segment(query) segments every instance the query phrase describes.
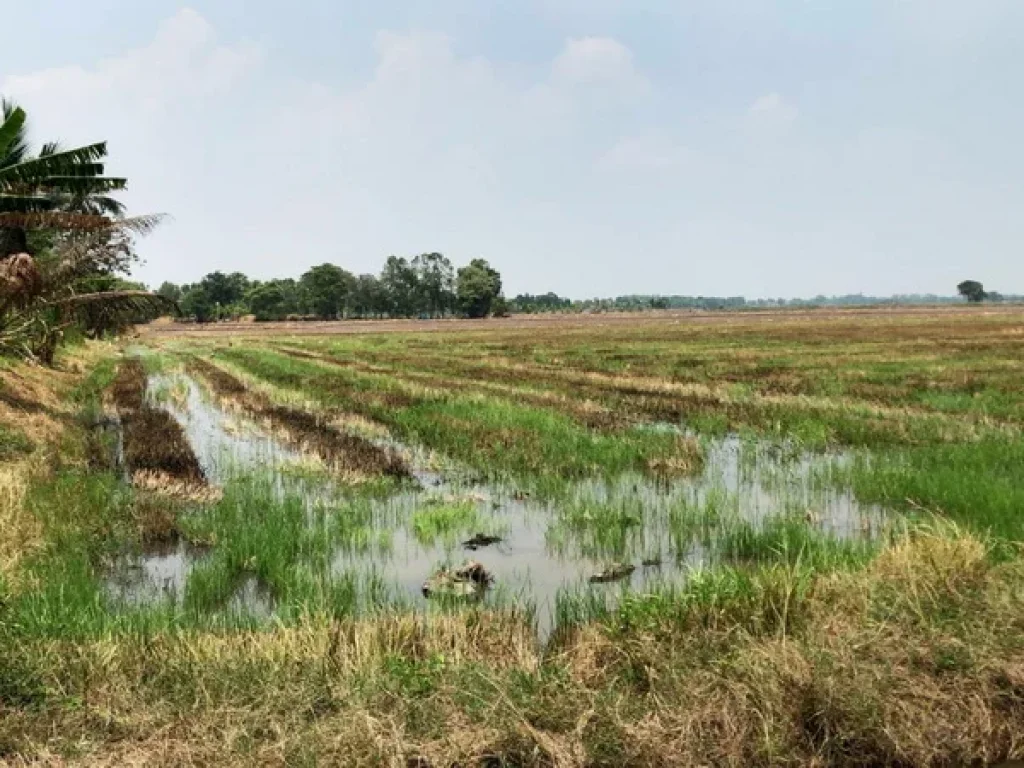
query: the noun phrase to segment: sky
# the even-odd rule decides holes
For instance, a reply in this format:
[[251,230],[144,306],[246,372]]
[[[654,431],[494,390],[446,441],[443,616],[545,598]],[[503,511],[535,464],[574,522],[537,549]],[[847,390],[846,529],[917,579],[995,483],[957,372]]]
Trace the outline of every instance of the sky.
[[298,275],[312,265],[330,261],[357,273],[378,272],[386,256],[441,251],[458,265],[483,256],[502,272],[507,295],[553,291],[576,298],[634,293],[768,297],[929,292],[949,295],[967,277],[1004,293],[1024,293],[1024,3],[1019,0],[474,0],[195,0],[187,6],[170,0],[38,0],[8,3],[0,62],[0,92],[25,107],[37,142],[56,139],[68,145],[108,140],[111,173],[129,177],[125,201],[134,213],[168,213],[166,224],[138,245],[145,262],[134,275],[150,284],[195,281],[210,270],[241,271],[260,279]]

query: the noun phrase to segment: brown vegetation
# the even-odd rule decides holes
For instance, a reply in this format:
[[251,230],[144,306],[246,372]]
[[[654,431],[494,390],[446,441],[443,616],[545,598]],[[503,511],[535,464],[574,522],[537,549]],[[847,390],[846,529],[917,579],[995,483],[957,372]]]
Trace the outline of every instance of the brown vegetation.
[[211,323],[167,323],[145,326],[144,335],[155,337],[222,338],[244,336],[292,336],[435,332],[439,333],[488,332],[548,330],[555,332],[592,331],[597,328],[615,329],[634,327],[638,324],[692,325],[698,328],[767,323],[783,320],[810,326],[833,320],[856,323],[866,320],[873,323],[928,317],[944,317],[955,323],[959,317],[1020,313],[1020,307],[973,307],[954,305],[950,306],[847,308],[817,308],[722,311],[665,310],[640,313],[614,312],[587,314],[552,314],[516,315],[505,318],[409,320],[405,319],[306,322],[284,321],[254,323],[230,321]]
[[380,447],[363,437],[338,429],[324,416],[300,409],[274,403],[264,394],[250,390],[242,381],[207,361],[197,358],[189,358],[188,370],[207,381],[217,396],[231,401],[254,416],[267,421],[276,429],[282,431],[292,444],[317,454],[326,462],[340,471],[369,476],[382,475],[401,478],[410,476],[409,468],[401,456],[391,449]]
[[111,395],[121,419],[124,443],[124,462],[129,473],[160,473],[185,484],[201,486],[205,484],[205,475],[180,425],[167,412],[150,406],[145,402],[146,375],[141,363],[136,359],[129,359],[122,362],[111,388]]

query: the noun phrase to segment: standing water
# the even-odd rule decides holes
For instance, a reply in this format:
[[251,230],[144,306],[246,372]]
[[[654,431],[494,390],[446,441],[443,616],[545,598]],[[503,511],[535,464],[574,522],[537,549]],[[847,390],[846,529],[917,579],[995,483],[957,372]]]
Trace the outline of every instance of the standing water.
[[[334,539],[328,574],[372,573],[410,601],[420,601],[424,581],[442,567],[454,568],[470,558],[481,563],[494,580],[487,600],[509,600],[533,606],[543,631],[548,624],[560,590],[605,590],[622,588],[640,591],[655,584],[681,580],[689,570],[744,551],[735,544],[772,521],[788,520],[840,541],[873,537],[882,523],[881,509],[858,504],[851,495],[830,489],[822,474],[850,459],[843,455],[783,457],[774,446],[733,437],[706,442],[703,470],[694,477],[659,482],[638,474],[576,481],[554,498],[538,499],[513,483],[477,481],[459,470],[434,471],[415,450],[403,449],[413,459],[415,480],[385,495],[361,494],[320,472],[309,473],[310,457],[286,445],[257,425],[217,405],[188,375],[174,374],[152,377],[148,395],[180,423],[211,484],[227,487],[256,473],[269,478],[274,495],[303,498],[311,527],[330,517],[348,534]],[[143,553],[110,582],[113,595],[136,602],[158,599],[182,600],[191,569],[204,558],[200,552],[182,543],[170,550]],[[250,578],[232,599],[231,605],[261,617],[273,612],[272,598]]]

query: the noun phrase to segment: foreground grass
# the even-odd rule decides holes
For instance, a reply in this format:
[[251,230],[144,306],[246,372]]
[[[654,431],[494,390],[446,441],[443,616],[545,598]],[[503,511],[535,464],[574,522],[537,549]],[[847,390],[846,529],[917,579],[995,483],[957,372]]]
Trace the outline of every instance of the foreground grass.
[[268,631],[115,632],[80,640],[66,635],[25,637],[5,628],[0,743],[8,755],[60,755],[102,761],[388,764],[416,759],[432,764],[599,765],[954,764],[1014,756],[1024,732],[1024,637],[1020,599],[1024,576],[1020,561],[995,565],[984,542],[960,530],[945,527],[908,533],[863,567],[827,573],[790,563],[753,570],[722,569],[696,577],[685,588],[634,598],[578,624],[566,623],[548,648],[537,647],[530,623],[510,613],[477,612],[428,618],[408,615],[330,621],[314,615]]

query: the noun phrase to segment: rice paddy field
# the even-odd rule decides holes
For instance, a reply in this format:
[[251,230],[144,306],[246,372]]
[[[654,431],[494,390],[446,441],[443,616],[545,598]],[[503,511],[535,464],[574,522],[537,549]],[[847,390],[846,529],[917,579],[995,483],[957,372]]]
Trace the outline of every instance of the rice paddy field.
[[995,765],[1024,755],[1024,309],[1002,308],[690,315],[671,314],[450,322],[154,326],[119,344],[95,343],[66,352],[55,371],[7,363],[0,378],[0,756],[11,763],[612,766],[627,765]]

